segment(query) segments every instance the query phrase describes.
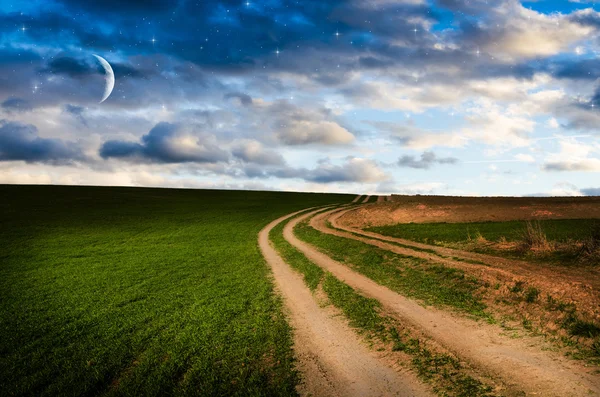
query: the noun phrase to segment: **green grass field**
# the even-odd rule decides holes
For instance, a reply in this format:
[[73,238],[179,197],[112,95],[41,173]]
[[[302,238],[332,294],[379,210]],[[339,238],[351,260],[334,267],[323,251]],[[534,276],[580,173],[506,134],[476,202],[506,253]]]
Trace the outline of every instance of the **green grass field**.
[[[436,245],[447,246],[513,258],[518,258],[561,265],[597,264],[597,256],[582,256],[580,247],[583,242],[589,241],[594,233],[597,235],[600,221],[596,219],[566,219],[562,220],[543,220],[531,222],[530,225],[542,232],[543,240],[548,242],[552,248],[547,250],[537,251],[529,249],[521,243],[527,241],[526,233],[527,221],[486,222],[466,223],[426,223],[418,224],[414,223],[372,227],[366,230],[389,236]],[[489,243],[497,243],[502,241],[518,243],[511,249],[501,249]],[[479,241],[479,237],[483,237],[483,241]]]
[[[498,242],[503,236],[508,241],[520,241],[526,226],[525,221],[509,221],[505,222],[446,223],[413,223],[374,227],[367,230],[386,235],[410,240],[430,243],[441,242],[466,242],[469,238],[473,239],[479,234],[487,240]],[[552,241],[565,242],[572,240],[582,240],[589,236],[592,226],[600,221],[592,219],[580,219],[576,220],[543,220],[539,222],[548,239]]]
[[0,389],[3,395],[187,395],[294,395],[298,378],[293,368],[290,329],[281,313],[281,303],[274,294],[267,267],[257,247],[257,232],[274,218],[301,208],[339,202],[349,202],[355,196],[284,193],[159,189],[31,186],[0,186],[0,240]]

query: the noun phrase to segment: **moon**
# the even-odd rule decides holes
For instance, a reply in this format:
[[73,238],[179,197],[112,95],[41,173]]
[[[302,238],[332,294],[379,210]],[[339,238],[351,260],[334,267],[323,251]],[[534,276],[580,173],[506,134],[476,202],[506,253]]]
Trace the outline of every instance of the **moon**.
[[97,55],[93,54],[94,57],[96,57],[102,66],[105,72],[105,79],[106,83],[103,97],[99,103],[104,102],[110,95],[114,87],[115,82],[115,78],[113,70],[109,63],[103,58]]

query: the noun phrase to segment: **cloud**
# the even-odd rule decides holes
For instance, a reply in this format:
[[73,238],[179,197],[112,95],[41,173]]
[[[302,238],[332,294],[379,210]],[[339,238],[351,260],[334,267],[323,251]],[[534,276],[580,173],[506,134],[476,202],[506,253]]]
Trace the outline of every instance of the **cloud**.
[[462,43],[478,46],[484,51],[497,58],[507,61],[540,57],[551,57],[564,51],[570,46],[587,38],[594,32],[594,27],[587,21],[598,13],[592,10],[581,10],[568,15],[558,13],[548,14],[539,13],[524,7],[520,1],[514,0],[500,1],[486,9],[480,9],[475,12],[485,16],[476,22],[464,20],[462,29],[458,34]]
[[85,109],[84,107],[68,104],[66,104],[64,110],[67,113],[71,115],[77,119],[80,123],[87,127],[88,127],[88,124],[86,119],[84,115]]
[[253,112],[268,122],[268,127],[273,133],[276,140],[283,144],[292,146],[320,144],[325,145],[344,145],[353,142],[355,138],[353,134],[343,127],[333,118],[329,109],[308,107],[302,108],[283,100],[270,103],[262,103],[258,106],[253,108]]
[[272,166],[273,165],[284,165],[286,160],[278,153],[274,151],[266,149],[257,141],[244,141],[233,146],[232,153],[234,156],[248,163],[253,163],[255,164]]
[[318,166],[312,169],[285,167],[275,170],[266,172],[264,175],[285,179],[294,178],[316,183],[325,184],[338,182],[345,183],[374,183],[384,181],[390,177],[382,171],[374,161],[368,159],[351,157],[347,159],[343,164],[339,165],[331,164],[328,160],[320,162]]
[[470,139],[479,141],[489,145],[498,146],[508,146],[512,147],[527,146],[529,143],[530,134],[534,132],[536,122],[525,114],[521,114],[513,109],[504,108],[487,100],[480,100],[478,104],[469,110],[469,114],[466,118],[468,126],[461,129],[461,133],[466,137]]
[[589,159],[585,159],[558,161],[552,161],[548,162],[543,165],[543,170],[548,171],[579,171],[600,172],[600,159],[591,158]]
[[591,156],[595,153],[600,152],[600,147],[595,144],[588,144],[578,141],[574,138],[565,138],[560,141],[560,151],[556,153],[549,153],[546,158],[544,163],[542,169],[546,171],[579,171],[596,172],[600,171],[600,158]]
[[237,98],[243,106],[248,106],[252,105],[253,101],[252,97],[246,94],[242,93],[228,93],[224,95],[225,100],[226,99]]
[[600,196],[600,188],[583,188],[585,189],[581,189],[581,193],[587,196]]
[[280,129],[276,133],[277,138],[284,144],[293,145],[320,144],[332,145],[339,144],[346,144],[350,143],[354,140],[354,136],[347,130],[343,127],[336,123],[331,121],[292,120],[281,125]]
[[535,162],[535,158],[532,156],[527,154],[519,153],[514,156],[515,160],[528,163],[533,163]]
[[206,142],[200,142],[199,138],[183,131],[180,125],[163,122],[159,122],[145,135],[141,137],[141,143],[115,140],[108,141],[103,144],[99,152],[100,156],[106,159],[111,158],[120,158],[140,162],[185,163],[189,162],[204,163],[211,163],[226,162],[229,157],[228,153],[212,143]]
[[15,97],[11,97],[2,102],[1,106],[5,111],[12,112],[25,112],[33,110],[33,108],[29,101],[21,98]]
[[95,12],[111,14],[118,13],[129,13],[136,12],[153,13],[166,12],[175,7],[176,7],[177,3],[170,0],[129,0],[125,2],[118,0],[89,0],[83,3],[76,0],[57,0],[61,3],[70,6]]
[[600,78],[600,60],[596,59],[569,59],[562,62],[555,66],[553,72],[554,76],[561,79],[594,80]]
[[98,70],[83,60],[70,57],[59,57],[51,60],[43,71],[47,73],[53,74],[66,75],[73,78],[79,78],[94,73]]
[[434,152],[426,151],[421,154],[420,159],[416,159],[415,156],[405,155],[399,158],[398,163],[399,167],[407,167],[417,169],[430,169],[433,165],[438,164],[456,164],[458,161],[458,159],[451,157],[438,158]]
[[574,197],[583,195],[576,185],[568,182],[561,182],[556,184],[555,184],[550,193],[551,196],[567,196]]
[[316,169],[312,170],[303,178],[308,181],[321,183],[342,182],[353,182],[370,183],[379,182],[387,179],[387,175],[380,169],[374,161],[360,158],[349,158],[346,163],[340,166],[332,165],[328,163],[321,164]]
[[376,122],[367,122],[371,125],[378,131],[386,132],[392,139],[399,142],[403,146],[412,149],[428,149],[435,146],[456,147],[463,147],[467,142],[466,137],[462,136],[458,133],[454,132],[444,132],[436,130],[429,130],[420,128],[411,120],[404,123]]
[[84,159],[84,155],[75,143],[56,139],[40,138],[36,127],[30,124],[25,124],[3,120],[0,120],[0,161],[15,161],[19,160],[27,162],[41,162],[59,164],[63,164],[70,163]]

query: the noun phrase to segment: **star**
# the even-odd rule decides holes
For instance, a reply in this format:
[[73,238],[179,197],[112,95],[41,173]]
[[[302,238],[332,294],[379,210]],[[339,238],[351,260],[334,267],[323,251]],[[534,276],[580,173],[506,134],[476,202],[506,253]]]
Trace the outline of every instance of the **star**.
[[476,53],[477,57],[481,56],[480,55],[480,51],[478,46]]
[[340,34],[339,31],[336,31],[335,35],[337,39],[338,37],[339,39]]
[[279,57],[280,52],[278,48],[277,48],[275,52],[277,57]]
[[150,41],[151,41],[153,45],[155,44],[157,40],[153,37]]
[[21,30],[24,34],[27,29],[25,26],[26,25],[23,25],[20,30]]

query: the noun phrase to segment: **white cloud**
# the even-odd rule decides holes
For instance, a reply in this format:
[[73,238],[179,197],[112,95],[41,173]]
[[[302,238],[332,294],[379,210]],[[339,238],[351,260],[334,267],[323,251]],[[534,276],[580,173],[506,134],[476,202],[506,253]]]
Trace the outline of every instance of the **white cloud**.
[[543,165],[543,169],[547,171],[575,171],[600,172],[600,158],[593,155],[600,153],[600,148],[598,144],[588,144],[582,143],[574,139],[564,139],[560,141],[560,151],[556,153],[552,153],[548,154]]
[[530,163],[534,163],[535,162],[535,158],[532,155],[520,153],[514,156],[515,159],[519,161]]
[[346,144],[350,143],[354,140],[354,136],[347,130],[338,124],[332,121],[290,120],[281,125],[275,134],[280,141],[288,145],[325,144],[325,145]]
[[[499,7],[492,9],[492,16],[486,28],[489,39],[485,44],[486,50],[494,56],[508,60],[523,59],[552,56],[564,51],[573,45],[589,37],[594,31],[593,27],[580,24],[562,14],[542,14],[523,7],[519,1],[511,0],[502,3]],[[574,14],[582,15],[586,12],[595,12],[591,11],[579,11]]]
[[244,140],[233,145],[232,153],[235,157],[239,158],[247,162],[264,165],[284,165],[285,161],[282,155],[272,150],[265,149],[262,144],[257,141],[251,140]]

